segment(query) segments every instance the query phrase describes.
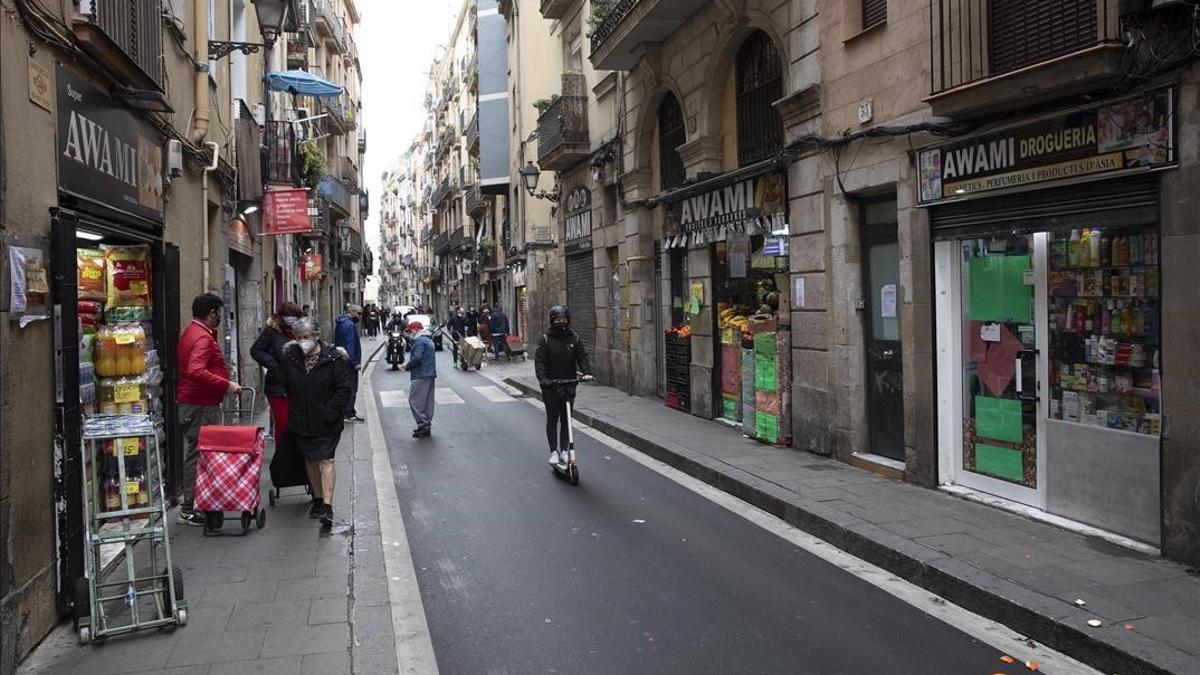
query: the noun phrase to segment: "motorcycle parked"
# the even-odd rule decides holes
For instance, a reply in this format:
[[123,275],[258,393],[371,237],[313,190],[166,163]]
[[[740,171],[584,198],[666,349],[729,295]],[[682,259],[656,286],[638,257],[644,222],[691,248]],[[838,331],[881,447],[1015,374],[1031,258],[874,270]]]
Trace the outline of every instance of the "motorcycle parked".
[[398,370],[403,363],[406,345],[406,340],[404,334],[397,329],[390,329],[388,333],[388,341],[387,346],[386,361],[391,367],[392,372]]

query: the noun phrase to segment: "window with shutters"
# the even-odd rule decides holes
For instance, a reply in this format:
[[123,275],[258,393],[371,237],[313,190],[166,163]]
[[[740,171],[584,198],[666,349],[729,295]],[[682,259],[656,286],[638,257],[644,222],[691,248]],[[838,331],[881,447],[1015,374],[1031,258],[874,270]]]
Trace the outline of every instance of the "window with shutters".
[[739,50],[736,61],[737,125],[738,157],[739,166],[744,166],[774,156],[782,147],[783,137],[782,118],[773,103],[783,96],[782,64],[778,51],[772,40],[763,31],[755,31]]
[[990,36],[990,70],[992,75],[1001,74],[1081,49],[1094,43],[1097,38],[1097,0],[992,0],[989,4]]
[[861,27],[863,31],[876,26],[887,22],[887,0],[861,0]]
[[[87,51],[120,74],[123,83],[135,87],[153,87],[161,91],[163,86],[161,31],[163,8],[160,0],[91,0],[90,2],[78,3],[80,14],[89,20],[73,24],[73,29]],[[103,33],[109,46],[102,48],[91,36],[93,29]],[[140,73],[131,75],[126,63],[132,63]],[[120,52],[111,57],[105,52],[114,47]],[[177,5],[168,1],[173,11]]]
[[673,94],[667,94],[657,111],[659,138],[659,154],[660,186],[663,191],[682,185],[686,178],[686,171],[678,148],[686,142],[686,134],[682,112],[678,102]]

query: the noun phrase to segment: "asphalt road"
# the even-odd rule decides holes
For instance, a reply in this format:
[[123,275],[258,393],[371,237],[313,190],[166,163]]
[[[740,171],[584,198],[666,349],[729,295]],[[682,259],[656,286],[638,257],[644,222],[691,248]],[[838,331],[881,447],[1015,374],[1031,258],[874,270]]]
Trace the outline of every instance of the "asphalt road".
[[576,434],[582,481],[577,488],[555,477],[548,466],[543,412],[509,396],[483,376],[452,371],[448,352],[439,356],[438,404],[431,439],[412,440],[413,423],[404,397],[409,376],[377,367],[372,378],[437,660],[442,673],[758,673],[1026,673],[1025,667],[1002,664],[999,652],[860,579],[754,525],[587,436]]

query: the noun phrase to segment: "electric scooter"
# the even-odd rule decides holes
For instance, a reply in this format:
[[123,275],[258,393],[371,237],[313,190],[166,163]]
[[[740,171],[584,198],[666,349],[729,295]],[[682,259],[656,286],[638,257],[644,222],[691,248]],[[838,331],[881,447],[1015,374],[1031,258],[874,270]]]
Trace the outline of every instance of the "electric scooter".
[[[574,487],[580,483],[580,475],[575,452],[573,429],[573,415],[572,404],[569,399],[566,403],[566,417],[569,444],[566,452],[560,452],[561,463],[550,465],[556,475],[569,481]],[[552,380],[548,383],[553,386],[560,386],[575,385],[581,382],[590,381],[590,377],[582,379],[574,379]]]

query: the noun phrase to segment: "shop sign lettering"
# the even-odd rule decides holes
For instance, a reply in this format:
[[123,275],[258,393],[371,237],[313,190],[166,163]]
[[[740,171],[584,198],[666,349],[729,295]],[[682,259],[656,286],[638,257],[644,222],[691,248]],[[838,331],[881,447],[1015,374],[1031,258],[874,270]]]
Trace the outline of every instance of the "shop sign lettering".
[[784,173],[768,173],[687,197],[667,205],[667,237],[698,234],[707,237],[733,230],[749,233],[787,232],[787,210],[786,177]]
[[578,188],[569,194],[566,201],[565,230],[564,240],[566,252],[569,253],[591,249],[592,216],[590,191],[584,188]]
[[162,146],[137,117],[68,69],[60,65],[57,69],[58,160],[60,188],[68,193],[116,209],[158,221],[163,218]]
[[269,189],[263,196],[264,234],[271,235],[302,234],[312,230],[308,209],[308,190],[303,188],[289,188],[285,189]]
[[1072,112],[985,136],[922,151],[917,158],[920,181],[920,203],[925,204],[1001,189],[1129,169],[1151,169],[1174,162],[1173,90],[1164,90],[1092,109]]

